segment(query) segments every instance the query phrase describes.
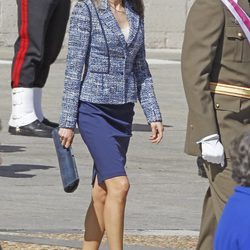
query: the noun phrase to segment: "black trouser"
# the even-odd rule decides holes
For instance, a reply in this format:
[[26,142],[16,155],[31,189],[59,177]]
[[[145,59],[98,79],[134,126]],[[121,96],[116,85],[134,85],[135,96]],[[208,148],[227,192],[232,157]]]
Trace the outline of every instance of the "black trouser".
[[15,44],[15,54],[12,66],[12,80],[11,84],[12,88],[17,87],[26,87],[30,88],[35,87],[43,87],[47,79],[50,67],[50,66],[56,59],[61,49],[65,33],[70,10],[70,0],[17,0],[18,8],[18,23],[19,35]]

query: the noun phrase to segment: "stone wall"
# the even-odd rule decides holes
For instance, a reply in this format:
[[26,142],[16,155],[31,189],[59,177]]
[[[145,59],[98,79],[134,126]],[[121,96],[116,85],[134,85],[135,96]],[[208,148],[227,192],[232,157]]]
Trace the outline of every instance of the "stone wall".
[[[146,47],[151,48],[180,49],[183,37],[184,25],[188,10],[193,0],[144,0],[146,8],[145,19],[146,43]],[[13,46],[13,44],[17,35],[16,19],[17,11],[16,4],[16,0],[0,0],[0,46]]]

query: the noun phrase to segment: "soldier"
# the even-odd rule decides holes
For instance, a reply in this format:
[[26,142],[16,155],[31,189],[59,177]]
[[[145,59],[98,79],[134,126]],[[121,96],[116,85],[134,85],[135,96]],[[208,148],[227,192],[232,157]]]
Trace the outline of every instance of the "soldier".
[[42,91],[48,76],[50,66],[56,59],[60,51],[63,41],[70,9],[70,0],[44,0],[40,1],[34,0],[17,0],[18,10],[18,23],[19,35],[15,44],[15,53],[12,66],[11,84],[12,90],[12,113],[9,122],[9,133],[16,135],[23,135],[43,137],[51,137],[51,133],[52,127],[58,126],[58,124],[51,122],[44,117],[41,105],[42,95]]
[[230,142],[241,133],[250,130],[250,67],[249,22],[250,8],[248,0],[239,0],[237,5],[236,0],[196,0],[191,9],[187,20],[182,55],[182,76],[189,110],[185,152],[190,155],[201,156],[204,160],[206,174],[209,180],[209,186],[204,201],[199,240],[197,250],[212,250],[214,233],[218,221],[224,207],[236,184],[231,177],[232,173],[228,150]]

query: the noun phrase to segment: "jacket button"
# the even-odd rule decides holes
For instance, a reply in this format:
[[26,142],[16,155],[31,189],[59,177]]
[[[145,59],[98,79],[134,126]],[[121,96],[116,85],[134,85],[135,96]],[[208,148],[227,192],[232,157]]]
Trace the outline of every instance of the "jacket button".
[[216,108],[218,109],[220,106],[220,104],[216,103]]
[[124,73],[122,72],[120,72],[120,75],[124,75]]
[[238,32],[238,34],[237,34],[239,38],[243,38],[243,33],[242,32]]

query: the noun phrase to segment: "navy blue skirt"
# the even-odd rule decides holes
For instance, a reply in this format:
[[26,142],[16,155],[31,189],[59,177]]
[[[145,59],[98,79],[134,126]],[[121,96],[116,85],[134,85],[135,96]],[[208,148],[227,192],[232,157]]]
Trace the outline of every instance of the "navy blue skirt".
[[126,176],[125,166],[126,162],[126,155],[130,139],[132,135],[132,124],[134,113],[134,103],[121,104],[117,105],[109,104],[95,104],[87,102],[80,102],[79,109],[78,124],[79,130],[83,140],[87,146],[94,162],[93,170],[92,183],[93,184],[97,175],[98,183],[102,183],[104,180],[119,176]]

